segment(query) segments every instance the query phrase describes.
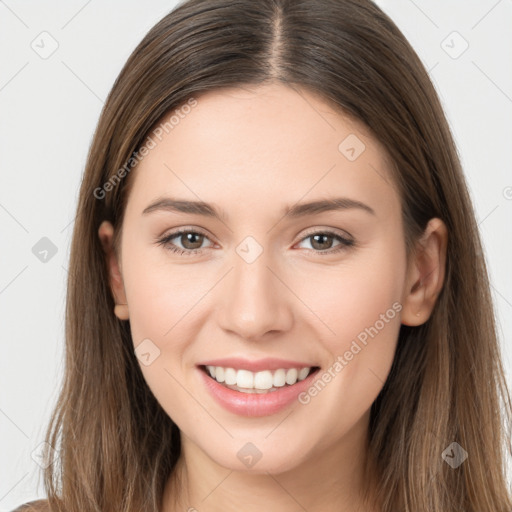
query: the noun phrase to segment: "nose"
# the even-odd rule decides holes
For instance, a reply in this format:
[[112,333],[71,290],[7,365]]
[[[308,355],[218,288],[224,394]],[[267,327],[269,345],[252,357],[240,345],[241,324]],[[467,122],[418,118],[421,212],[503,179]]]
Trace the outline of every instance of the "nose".
[[221,328],[249,341],[256,341],[268,337],[272,333],[276,335],[291,329],[293,322],[293,295],[287,287],[285,274],[279,271],[264,251],[255,261],[249,263],[235,253],[233,261],[234,267],[224,281],[220,290],[219,299],[218,321]]

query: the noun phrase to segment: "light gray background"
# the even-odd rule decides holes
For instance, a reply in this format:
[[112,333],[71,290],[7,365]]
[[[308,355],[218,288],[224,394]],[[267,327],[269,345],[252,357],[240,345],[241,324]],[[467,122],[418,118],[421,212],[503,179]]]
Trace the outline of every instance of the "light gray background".
[[[175,1],[153,0],[149,2],[82,0],[40,1],[0,0],[0,245],[0,328],[1,332],[0,389],[0,512],[9,511],[22,502],[44,496],[42,482],[38,483],[39,467],[31,456],[42,440],[63,371],[63,317],[69,246],[79,183],[89,145],[103,102],[126,59],[151,26],[175,6]],[[512,371],[512,276],[510,270],[512,235],[512,153],[512,0],[378,0],[378,4],[392,17],[417,51],[431,75],[447,113],[458,147],[476,209],[490,272],[509,384]],[[49,237],[58,252],[43,263],[31,250],[42,237]],[[51,56],[42,54],[51,50],[53,45],[59,46]]]

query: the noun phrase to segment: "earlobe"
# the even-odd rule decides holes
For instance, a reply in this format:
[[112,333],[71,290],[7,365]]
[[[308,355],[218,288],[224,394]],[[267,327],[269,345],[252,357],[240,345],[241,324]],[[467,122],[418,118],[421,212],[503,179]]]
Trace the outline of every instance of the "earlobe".
[[404,291],[403,306],[401,321],[403,325],[417,326],[426,322],[431,314],[444,282],[448,233],[446,226],[440,219],[435,218],[430,220],[423,236],[419,241],[410,263]]
[[109,283],[116,305],[114,309],[114,314],[121,320],[128,320],[129,314],[127,302],[125,294],[121,268],[113,248],[113,241],[114,229],[111,223],[107,221],[103,221],[98,230],[98,234],[105,254],[109,277]]

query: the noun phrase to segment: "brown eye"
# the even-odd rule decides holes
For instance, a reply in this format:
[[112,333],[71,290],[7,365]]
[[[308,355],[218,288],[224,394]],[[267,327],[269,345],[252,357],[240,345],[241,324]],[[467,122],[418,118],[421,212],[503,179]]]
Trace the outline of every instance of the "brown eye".
[[200,248],[202,244],[205,237],[201,234],[193,232],[185,232],[179,235],[179,239],[185,249],[189,249],[192,250]]
[[329,235],[321,234],[311,235],[312,242],[311,244],[314,249],[323,250],[330,249],[332,246],[335,238]]
[[182,230],[169,234],[157,242],[172,252],[180,254],[190,255],[198,253],[202,251],[202,245],[205,240],[209,240],[207,236],[199,232],[191,230]]
[[[335,232],[325,231],[312,233],[302,239],[301,242],[307,240],[311,240],[310,244],[312,248],[309,250],[319,254],[332,254],[351,247],[356,244],[353,240],[343,237]],[[340,243],[333,245],[335,241]]]

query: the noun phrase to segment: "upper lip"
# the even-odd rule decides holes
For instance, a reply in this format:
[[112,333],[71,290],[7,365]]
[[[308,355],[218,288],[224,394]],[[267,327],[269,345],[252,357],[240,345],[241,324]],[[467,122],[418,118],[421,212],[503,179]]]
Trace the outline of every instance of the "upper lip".
[[221,359],[209,360],[198,363],[198,366],[218,366],[226,368],[242,369],[254,372],[266,370],[271,370],[295,368],[314,367],[313,364],[296,361],[272,358],[267,358],[255,360],[250,360],[242,358],[223,358]]

